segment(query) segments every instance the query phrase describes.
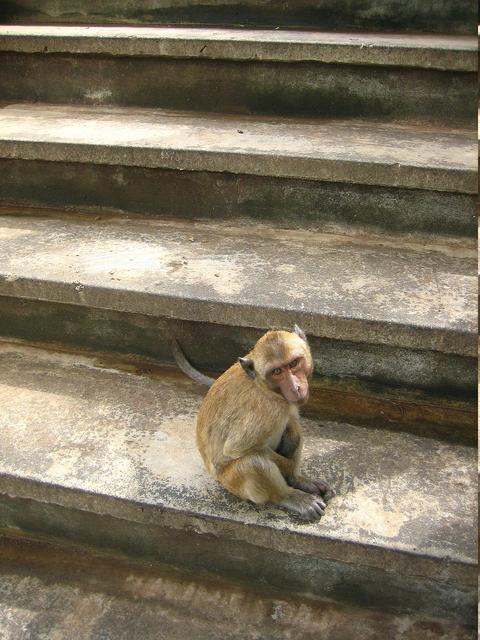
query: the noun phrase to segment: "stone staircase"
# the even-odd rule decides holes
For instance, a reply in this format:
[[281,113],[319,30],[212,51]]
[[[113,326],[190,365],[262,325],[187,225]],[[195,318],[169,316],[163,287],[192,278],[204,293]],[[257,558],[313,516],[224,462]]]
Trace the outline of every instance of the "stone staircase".
[[237,26],[300,27],[325,30],[356,30],[445,32],[475,35],[476,31],[477,7],[471,0],[444,0],[440,3],[436,0],[410,0],[400,3],[390,0],[351,0],[339,3],[335,0],[299,0],[292,2],[269,0],[143,0],[127,0],[64,0],[60,3],[56,0],[11,0],[2,3],[1,21],[20,24],[33,22],[48,23],[132,23],[227,25]]
[[[3,533],[0,557],[0,636],[6,640],[73,637],[88,638],[184,637],[189,624],[182,607],[192,607],[196,638],[290,637],[353,638],[473,638],[476,621],[476,56],[472,2],[378,2],[182,2],[112,2],[19,0],[3,4],[0,44],[0,526]],[[170,338],[177,337],[193,366],[217,376],[271,326],[291,327],[296,321],[308,334],[317,368],[305,414],[305,469],[330,481],[338,493],[320,522],[306,525],[276,509],[257,508],[226,494],[204,471],[194,443],[194,417],[205,391],[184,377],[174,365]],[[166,625],[165,636],[149,636],[137,616]],[[211,633],[201,619],[207,597],[212,598]],[[98,577],[104,570],[120,576],[115,587]],[[29,585],[20,613],[13,597]],[[236,613],[235,626],[225,611],[227,599]],[[21,571],[11,559],[24,553]],[[45,574],[43,557],[51,558],[52,568]],[[74,608],[74,591],[85,605]],[[72,557],[86,558],[80,570]],[[38,613],[47,600],[49,615]]]

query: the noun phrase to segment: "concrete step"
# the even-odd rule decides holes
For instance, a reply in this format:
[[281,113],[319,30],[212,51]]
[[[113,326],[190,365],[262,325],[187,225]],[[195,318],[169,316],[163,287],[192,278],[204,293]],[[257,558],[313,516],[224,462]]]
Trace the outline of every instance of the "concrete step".
[[41,539],[27,539],[9,532],[0,537],[0,613],[2,640],[43,640],[47,637],[62,640],[73,637],[79,640],[96,640],[110,638],[117,640],[158,640],[160,628],[162,640],[182,640],[186,637],[202,640],[240,640],[261,638],[265,640],[291,640],[294,636],[306,640],[352,638],[359,640],[381,639],[386,632],[391,640],[424,640],[427,633],[429,640],[474,640],[476,631],[459,624],[403,614],[393,614],[304,597],[298,597],[263,588],[258,583],[248,586],[176,572],[169,568],[129,560],[119,554],[107,554],[70,543],[57,544]]
[[355,117],[463,123],[475,129],[476,94],[477,40],[476,36],[354,34],[299,31],[141,27],[2,26],[0,30],[0,99],[9,102],[39,100],[45,102],[120,105],[223,112],[332,117]]
[[63,0],[61,4],[54,0],[11,0],[0,7],[0,21],[11,23],[141,23],[235,25],[250,25],[276,27],[283,26],[298,26],[327,30],[376,29],[388,31],[432,31],[450,33],[476,33],[477,9],[474,0],[423,0],[406,0],[401,3],[390,0],[349,0],[298,0],[294,3],[259,0],[188,0],[180,3],[176,0],[144,0],[135,3],[124,0],[104,0],[101,4],[96,0]]
[[89,206],[182,217],[274,219],[281,225],[331,230],[372,228],[417,233],[476,235],[475,218],[477,151],[475,133],[459,129],[447,130],[422,126],[369,123],[358,120],[327,120],[313,121],[245,116],[233,116],[108,107],[33,105],[12,105],[0,110],[0,167],[5,178],[0,186],[0,199],[52,206]]
[[[127,351],[159,361],[171,361],[170,337],[176,334],[194,365],[202,369],[220,371],[248,349],[264,330],[273,326],[291,327],[297,321],[310,336],[318,374],[328,379],[355,381],[388,389],[422,390],[432,396],[430,404],[444,406],[451,402],[474,402],[476,382],[476,246],[463,240],[444,244],[413,244],[384,237],[356,238],[326,234],[288,231],[253,225],[230,227],[225,224],[105,217],[66,213],[53,216],[4,215],[0,219],[0,235],[4,245],[0,254],[1,334],[29,340],[65,342],[108,351]],[[442,422],[435,410],[428,422]]]
[[362,428],[350,424],[304,421],[306,441],[303,469],[328,480],[338,491],[324,518],[315,524],[304,524],[272,507],[256,507],[231,496],[207,476],[195,447],[194,420],[203,390],[168,369],[153,379],[102,366],[92,358],[25,348],[3,342],[0,351],[0,504],[0,526],[32,535],[48,535],[186,569],[197,575],[228,576],[229,581],[239,580],[362,607],[431,616],[474,626],[476,610],[476,578],[475,555],[476,454],[473,448],[410,435]]

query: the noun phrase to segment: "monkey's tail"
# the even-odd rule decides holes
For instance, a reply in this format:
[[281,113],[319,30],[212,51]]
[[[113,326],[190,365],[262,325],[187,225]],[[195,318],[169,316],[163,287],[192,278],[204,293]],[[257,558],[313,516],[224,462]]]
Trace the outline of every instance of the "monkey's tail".
[[194,368],[187,359],[175,337],[172,337],[171,342],[171,346],[175,361],[181,371],[194,381],[199,384],[210,387],[216,380],[203,374]]

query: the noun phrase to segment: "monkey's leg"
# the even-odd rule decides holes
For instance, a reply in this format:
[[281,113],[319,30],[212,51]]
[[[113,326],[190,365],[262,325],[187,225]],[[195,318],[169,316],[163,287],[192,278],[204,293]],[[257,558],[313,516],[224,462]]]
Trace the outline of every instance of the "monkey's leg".
[[326,503],[335,496],[335,492],[325,481],[308,479],[300,475],[298,471],[303,443],[303,438],[300,425],[297,420],[292,419],[286,428],[279,446],[275,453],[280,457],[286,458],[292,461],[293,465],[291,469],[287,465],[283,465],[281,460],[274,459],[281,470],[289,486],[296,488],[308,493],[317,494],[321,495]]
[[282,475],[278,466],[269,457],[268,453],[253,453],[245,456],[230,463],[218,477],[223,486],[233,494],[245,500],[249,500],[257,504],[264,504],[269,502],[282,507],[306,520],[314,520],[320,518],[324,513],[325,503],[319,496],[310,494],[289,486]]

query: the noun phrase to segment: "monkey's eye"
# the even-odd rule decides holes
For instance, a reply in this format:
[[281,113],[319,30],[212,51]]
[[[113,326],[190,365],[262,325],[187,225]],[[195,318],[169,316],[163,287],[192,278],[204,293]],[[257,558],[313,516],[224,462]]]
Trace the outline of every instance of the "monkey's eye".
[[272,373],[274,376],[278,376],[282,373],[282,369],[280,368],[275,368],[272,372]]
[[290,369],[294,368],[298,365],[299,361],[299,358],[297,358],[289,363],[288,366]]

